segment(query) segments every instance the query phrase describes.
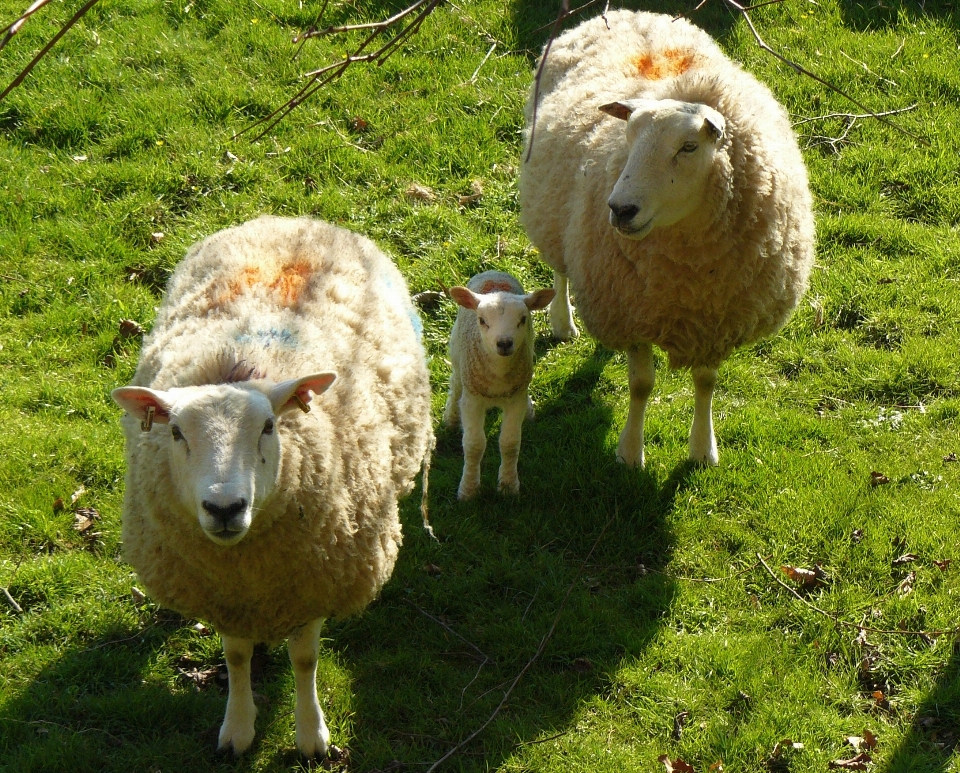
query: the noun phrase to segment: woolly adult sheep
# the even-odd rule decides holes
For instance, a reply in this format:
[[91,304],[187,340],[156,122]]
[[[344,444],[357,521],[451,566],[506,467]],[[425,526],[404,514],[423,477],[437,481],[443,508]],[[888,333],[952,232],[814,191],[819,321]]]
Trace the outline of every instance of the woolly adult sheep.
[[657,14],[616,11],[586,22],[558,37],[551,47],[541,77],[535,129],[532,133],[534,97],[526,103],[527,144],[534,143],[520,177],[521,221],[545,261],[554,268],[557,296],[551,307],[552,332],[561,339],[577,335],[569,304],[568,287],[572,290],[586,328],[605,345],[628,352],[630,409],[616,452],[624,463],[642,466],[644,413],[654,382],[652,343],[666,351],[672,367],[691,367],[695,389],[695,411],[690,437],[689,458],[715,465],[718,459],[710,409],[718,367],[734,348],[773,334],[784,324],[805,290],[813,261],[814,228],[807,174],[787,114],[766,87],[725,57],[709,35],[688,22]]
[[238,754],[252,744],[256,711],[250,681],[250,660],[254,643],[287,639],[296,682],[296,747],[308,757],[325,755],[329,738],[315,686],[320,626],[325,618],[363,610],[390,576],[401,540],[397,499],[409,492],[432,439],[429,384],[417,319],[400,272],[372,242],[348,231],[309,219],[260,218],[214,235],[193,246],[172,277],[151,334],[145,341],[132,386],[115,389],[112,396],[124,408],[127,472],[122,530],[125,554],[153,598],[185,615],[208,620],[221,632],[229,675],[229,694],[218,746]]
[[520,491],[517,467],[524,416],[532,418],[534,410],[527,393],[534,365],[534,336],[531,312],[545,308],[554,297],[553,289],[543,289],[527,294],[518,280],[505,272],[487,271],[470,278],[466,287],[454,287],[448,292],[460,307],[451,333],[449,347],[452,370],[444,416],[445,425],[452,427],[460,420],[463,428],[464,467],[458,493],[460,500],[472,497],[479,487],[481,462],[486,446],[484,420],[487,410],[497,407],[503,411],[499,441],[501,463],[498,478],[499,489],[512,494]]

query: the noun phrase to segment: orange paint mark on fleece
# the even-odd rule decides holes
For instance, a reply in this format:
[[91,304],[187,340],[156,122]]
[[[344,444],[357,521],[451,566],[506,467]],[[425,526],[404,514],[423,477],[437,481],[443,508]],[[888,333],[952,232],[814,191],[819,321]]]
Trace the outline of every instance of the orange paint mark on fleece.
[[506,292],[510,293],[514,292],[512,287],[508,282],[500,280],[486,280],[479,290],[479,294],[486,294],[494,292]]
[[675,77],[684,73],[695,66],[698,56],[693,52],[680,49],[666,49],[660,52],[643,53],[631,60],[640,76],[650,80],[658,80],[671,77]]
[[269,285],[275,291],[280,295],[283,306],[293,306],[298,302],[309,280],[312,270],[309,264],[301,261],[284,265],[279,273]]

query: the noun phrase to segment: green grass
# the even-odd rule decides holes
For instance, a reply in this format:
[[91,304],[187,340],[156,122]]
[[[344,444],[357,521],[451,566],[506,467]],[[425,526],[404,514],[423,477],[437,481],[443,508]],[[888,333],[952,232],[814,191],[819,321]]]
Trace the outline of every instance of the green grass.
[[[693,398],[689,375],[661,368],[648,423],[647,470],[625,471],[613,458],[628,402],[625,359],[588,338],[553,344],[538,314],[537,421],[525,427],[518,500],[495,495],[496,447],[490,443],[480,498],[462,505],[454,497],[462,463],[458,434],[442,431],[430,481],[435,543],[420,530],[416,496],[404,504],[405,543],[394,577],[365,615],[328,624],[318,682],[335,743],[350,749],[349,771],[422,770],[485,722],[556,620],[555,634],[488,728],[444,767],[464,771],[660,771],[659,754],[686,759],[699,771],[825,770],[828,761],[855,756],[845,737],[876,733],[873,770],[943,772],[960,769],[960,660],[951,638],[856,633],[789,596],[758,563],[822,566],[830,583],[803,593],[806,601],[852,624],[931,631],[953,628],[960,594],[960,466],[943,460],[960,449],[960,67],[960,11],[951,0],[787,1],[754,13],[767,41],[877,109],[916,108],[893,119],[926,140],[923,145],[874,121],[860,121],[836,149],[818,137],[839,137],[846,123],[833,118],[798,125],[816,199],[820,261],[808,295],[783,333],[733,356],[722,368],[715,409],[722,465],[706,471],[684,464]],[[300,74],[343,55],[341,41],[313,41],[292,61],[291,36],[313,22],[320,4],[256,0],[103,0],[0,107],[0,580],[25,610],[21,616],[0,600],[0,771],[299,771],[293,740],[293,680],[282,646],[260,656],[258,741],[240,762],[213,754],[226,696],[215,684],[200,690],[179,671],[221,664],[218,638],[130,593],[137,581],[121,552],[122,439],[109,389],[129,381],[139,342],[116,337],[121,318],[150,326],[165,280],[188,246],[201,237],[261,213],[314,215],[368,234],[394,256],[415,292],[453,284],[489,267],[513,271],[529,288],[551,282],[518,224],[516,185],[523,99],[555,2],[471,0],[436,11],[410,45],[379,68],[354,68],[257,143],[231,136],[278,106],[297,88]],[[696,15],[728,52],[770,85],[797,119],[858,110],[758,50],[746,29],[714,0]],[[41,11],[1,54],[0,75],[6,83],[78,4],[72,0]],[[451,304],[424,317],[439,420],[446,386],[445,342],[455,313]],[[331,3],[330,23],[383,18],[403,2]],[[92,537],[74,530],[70,494],[84,487],[77,504],[101,512]],[[403,195],[412,182],[437,191],[432,204]],[[473,207],[457,204],[477,179],[485,192]],[[775,744],[787,738],[804,745],[770,760]],[[14,19],[22,3],[0,0],[3,19]],[[871,470],[886,474],[890,484],[870,487]],[[657,8],[682,11],[695,4],[674,0]],[[913,569],[912,593],[897,591]],[[495,52],[470,81],[494,41]]]

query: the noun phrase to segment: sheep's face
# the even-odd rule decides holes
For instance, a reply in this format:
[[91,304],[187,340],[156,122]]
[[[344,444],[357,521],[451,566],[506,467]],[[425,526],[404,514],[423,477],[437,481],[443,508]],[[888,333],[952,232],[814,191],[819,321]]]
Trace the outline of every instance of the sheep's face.
[[610,224],[622,235],[637,240],[644,238],[655,228],[673,225],[696,212],[704,202],[707,184],[725,128],[725,121],[717,111],[705,105],[668,100],[629,100],[602,106],[600,110],[626,121],[626,138],[629,150],[627,161],[608,200]]
[[505,292],[475,293],[464,287],[450,288],[450,294],[461,307],[475,312],[483,347],[493,357],[509,357],[523,348],[528,336],[532,336],[532,323],[530,312],[545,308],[555,295],[554,289],[543,289],[524,295]]
[[336,375],[327,373],[274,385],[258,382],[190,387],[161,391],[138,387],[126,387],[114,390],[113,397],[131,416],[144,419],[151,407],[155,426],[150,431],[161,433],[161,453],[166,453],[175,488],[169,494],[183,510],[196,517],[205,534],[218,545],[237,544],[248,532],[257,513],[274,491],[280,465],[281,447],[276,425],[278,416],[286,411],[306,407],[312,393],[321,394],[333,381]]

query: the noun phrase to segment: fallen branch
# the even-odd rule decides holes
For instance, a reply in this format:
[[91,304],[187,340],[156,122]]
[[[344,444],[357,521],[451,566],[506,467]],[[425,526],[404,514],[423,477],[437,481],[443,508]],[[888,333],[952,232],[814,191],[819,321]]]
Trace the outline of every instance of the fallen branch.
[[576,585],[582,573],[609,526],[616,516],[616,512],[614,517],[609,519],[600,532],[587,555],[581,564],[574,579],[569,586],[557,612],[550,628],[541,641],[535,653],[512,681],[504,694],[502,699],[493,712],[476,730],[455,746],[427,769],[426,773],[433,773],[433,771],[481,734],[493,721],[505,705],[519,682],[540,656],[554,633],[572,590]]
[[15,578],[24,558],[22,553],[18,558],[18,559],[7,585],[1,588],[0,591],[8,603],[14,610],[18,614],[23,614],[23,609],[10,593],[8,588]]
[[960,627],[950,629],[931,631],[924,631],[897,629],[882,629],[843,620],[836,614],[826,611],[810,602],[794,589],[781,580],[764,560],[758,552],[757,557],[760,563],[775,582],[810,609],[831,620],[837,625],[871,633],[890,635],[899,635],[925,637],[929,639],[945,635],[955,635],[960,633]]

